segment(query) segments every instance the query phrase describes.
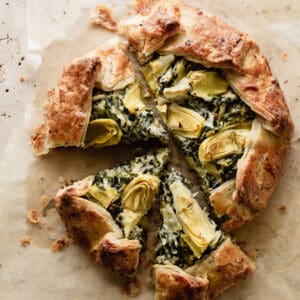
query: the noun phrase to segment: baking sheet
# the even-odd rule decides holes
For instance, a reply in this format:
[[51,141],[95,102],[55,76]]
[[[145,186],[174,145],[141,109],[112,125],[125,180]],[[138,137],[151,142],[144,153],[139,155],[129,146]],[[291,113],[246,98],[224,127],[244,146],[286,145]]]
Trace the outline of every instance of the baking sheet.
[[[67,180],[80,178],[116,164],[133,156],[134,148],[129,146],[121,152],[119,147],[86,151],[74,150],[68,151],[56,150],[44,159],[34,157],[30,148],[29,137],[32,127],[41,119],[42,105],[46,98],[46,91],[53,86],[58,79],[64,64],[115,37],[112,33],[88,24],[89,8],[98,3],[106,3],[116,9],[118,18],[127,17],[127,9],[132,7],[132,1],[118,1],[70,0],[50,2],[34,0],[28,0],[27,7],[28,52],[25,78],[37,81],[37,91],[33,99],[28,98],[22,99],[28,103],[23,122],[16,125],[15,133],[4,147],[0,163],[1,168],[0,183],[0,265],[0,299],[125,299],[129,297],[121,290],[122,281],[94,264],[82,249],[75,245],[70,246],[62,251],[52,253],[49,247],[54,240],[64,235],[64,229],[54,209],[49,209],[38,225],[29,224],[26,220],[27,211],[34,208],[41,209],[40,196],[45,194],[51,199],[60,185],[58,178],[62,176]],[[224,300],[235,299],[283,299],[287,300],[300,299],[300,276],[298,272],[300,265],[300,226],[298,220],[300,213],[300,205],[298,200],[300,189],[300,121],[300,61],[300,2],[291,0],[281,2],[274,0],[250,1],[230,1],[205,0],[185,2],[199,6],[203,11],[221,17],[241,30],[246,31],[256,39],[269,60],[275,76],[279,79],[295,123],[295,132],[291,149],[288,155],[280,184],[265,213],[238,233],[237,237],[247,252],[256,257],[257,270],[254,276],[220,297]],[[142,292],[138,299],[152,299],[151,291],[145,282],[142,286]],[[27,247],[21,247],[19,239],[25,235],[30,238],[31,244]],[[286,206],[286,212],[280,212],[279,207]]]

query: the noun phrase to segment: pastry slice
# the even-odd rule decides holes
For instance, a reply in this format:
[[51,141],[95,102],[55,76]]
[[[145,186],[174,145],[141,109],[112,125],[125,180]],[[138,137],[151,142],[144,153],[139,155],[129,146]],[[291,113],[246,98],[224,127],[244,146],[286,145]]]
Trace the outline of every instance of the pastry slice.
[[143,223],[145,216],[154,203],[160,184],[160,175],[169,157],[169,150],[161,149],[156,152],[150,153],[113,168],[102,171],[95,176],[89,176],[59,191],[55,198],[55,206],[65,224],[68,235],[81,245],[97,263],[108,268],[113,271],[128,276],[134,275],[137,269],[144,238]]
[[155,299],[159,300],[170,299],[212,299],[239,282],[244,279],[253,272],[255,268],[253,263],[229,238],[224,236],[221,231],[217,230],[215,223],[211,220],[206,212],[201,208],[193,195],[187,182],[174,168],[170,173],[165,173],[162,182],[162,193],[160,199],[160,225],[158,235],[158,244],[156,250],[156,263],[153,268],[153,276],[155,287]]
[[32,138],[32,144],[36,155],[48,154],[49,149],[59,147],[102,147],[124,143],[132,143],[136,141],[145,141],[151,139],[157,139],[165,144],[167,140],[167,134],[160,124],[154,117],[153,113],[146,104],[141,86],[135,75],[132,64],[119,44],[104,50],[99,48],[83,57],[75,60],[64,68],[62,75],[56,87],[49,92],[49,100],[45,106],[44,122],[37,127]]
[[137,55],[141,64],[141,70],[153,95],[157,99],[158,107],[166,123],[175,136],[187,160],[199,176],[202,191],[222,223],[223,230],[230,231],[240,228],[243,224],[252,220],[264,210],[280,178],[284,157],[289,146],[293,130],[293,125],[289,111],[277,80],[273,76],[267,60],[261,52],[255,40],[215,17],[206,15],[197,8],[172,0],[165,1],[155,0],[153,1],[136,1],[138,14],[119,24],[119,32],[125,36]]

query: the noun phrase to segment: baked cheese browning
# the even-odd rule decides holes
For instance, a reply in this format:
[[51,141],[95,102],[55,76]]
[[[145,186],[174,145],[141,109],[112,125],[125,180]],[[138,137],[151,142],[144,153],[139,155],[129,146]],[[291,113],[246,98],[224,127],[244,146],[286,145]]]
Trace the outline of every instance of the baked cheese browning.
[[95,176],[90,176],[59,191],[56,196],[55,205],[66,226],[69,235],[86,249],[96,262],[117,272],[127,275],[135,274],[139,261],[139,254],[143,244],[144,232],[141,222],[153,204],[159,189],[160,179],[160,174],[168,160],[169,153],[168,149],[161,149],[156,152],[145,155],[111,169],[104,170]]
[[[207,70],[202,65],[188,61],[183,58],[170,54],[165,56],[154,55],[152,60],[145,65],[142,70],[149,85],[158,98],[157,107],[168,127],[174,134],[179,145],[191,167],[195,169],[201,180],[201,187],[204,193],[208,197],[213,189],[235,176],[237,168],[237,162],[243,153],[247,137],[250,133],[252,121],[256,116],[246,104],[245,105],[230,88],[226,80],[215,70]],[[164,62],[165,66],[158,68],[158,62]],[[154,79],[151,75],[154,71],[159,76]]]
[[[90,125],[97,121],[99,119],[108,119],[114,121],[117,125],[115,131],[115,135],[111,136],[116,140],[115,136],[117,136],[118,132],[122,132],[122,137],[121,141],[125,143],[131,143],[142,140],[146,141],[152,138],[159,139],[162,143],[166,143],[168,139],[167,133],[162,126],[154,116],[153,111],[145,105],[143,93],[141,89],[140,84],[136,82],[122,90],[118,90],[110,92],[105,92],[95,89],[94,92],[91,118],[89,127],[88,128],[88,134],[90,129]],[[103,145],[95,143],[94,146],[100,147]],[[112,131],[105,131],[109,133]],[[86,141],[88,146],[90,144]]]
[[[37,154],[46,154],[49,148],[61,146],[82,146],[84,137],[89,120],[91,109],[91,97],[96,78],[97,73],[101,65],[98,57],[78,59],[64,68],[62,76],[56,87],[49,93],[49,101],[47,105],[45,117],[45,123],[37,128],[36,134],[32,136],[32,141],[34,149]],[[44,142],[43,146],[40,145]]]
[[171,265],[160,265],[156,264],[153,268],[153,277],[155,285],[155,300],[171,300],[175,299],[186,300],[193,300],[191,299],[203,300],[207,299],[206,297],[206,293],[208,286],[208,280],[199,276],[195,277],[185,272],[177,266]]
[[162,189],[160,205],[161,222],[158,234],[159,240],[156,250],[156,262],[160,264],[172,264],[180,267],[185,268],[191,265],[210,249],[214,249],[222,237],[220,232],[216,230],[216,225],[210,220],[206,213],[202,210],[193,196],[186,181],[174,168],[170,174],[165,174],[162,180]]
[[248,277],[255,271],[255,265],[245,253],[228,238],[220,245],[220,246],[201,261],[196,263],[196,264],[185,271],[192,276],[198,276],[209,279],[207,294],[205,299],[215,299],[219,295]]

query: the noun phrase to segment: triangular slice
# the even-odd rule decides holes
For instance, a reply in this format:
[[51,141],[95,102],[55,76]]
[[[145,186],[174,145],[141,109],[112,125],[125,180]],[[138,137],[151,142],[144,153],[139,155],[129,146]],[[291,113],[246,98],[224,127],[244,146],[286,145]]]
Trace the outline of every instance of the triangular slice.
[[68,235],[84,247],[94,260],[99,264],[109,268],[113,271],[129,276],[134,274],[137,269],[144,236],[143,219],[154,202],[160,186],[160,176],[169,156],[169,150],[161,149],[155,152],[138,157],[127,163],[122,164],[114,168],[101,171],[95,176],[90,176],[59,191],[56,196],[55,203],[56,208],[66,226]]
[[156,263],[153,268],[153,274],[157,300],[170,299],[213,299],[220,294],[251,274],[255,268],[253,263],[230,239],[225,237],[221,232],[217,230],[215,225],[208,215],[199,205],[192,193],[188,183],[180,173],[174,169],[169,173],[165,173],[163,180],[163,187],[160,202],[160,226],[158,234],[158,244],[156,250]]
[[105,50],[99,48],[83,57],[75,60],[64,68],[63,73],[56,87],[49,92],[49,100],[46,106],[44,122],[37,128],[35,134],[31,137],[34,150],[38,155],[47,154],[50,148],[71,146],[80,147],[103,147],[117,144],[122,142],[129,143],[136,141],[143,141],[153,138],[165,143],[168,137],[166,132],[154,117],[153,113],[144,100],[144,94],[134,72],[131,62],[119,44]]

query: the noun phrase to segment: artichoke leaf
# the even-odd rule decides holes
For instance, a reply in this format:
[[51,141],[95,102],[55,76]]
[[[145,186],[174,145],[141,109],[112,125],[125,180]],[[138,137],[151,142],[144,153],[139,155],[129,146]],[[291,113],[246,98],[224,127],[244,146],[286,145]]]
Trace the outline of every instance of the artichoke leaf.
[[[128,184],[123,192],[121,199],[124,211],[123,212],[123,223],[125,236],[128,237],[131,231],[140,220],[147,212],[151,207],[159,187],[160,179],[156,176],[147,174],[143,174],[136,177]],[[125,224],[126,226],[126,233],[125,230]]]
[[204,162],[208,162],[224,158],[224,157],[235,154],[242,153],[246,142],[247,137],[250,133],[250,129],[227,129],[229,130],[222,131],[214,135],[209,137],[203,141],[199,147],[198,158],[199,156],[200,161]]
[[204,126],[205,120],[201,115],[194,111],[190,109],[180,106],[176,104],[171,104],[168,108],[166,124],[174,133],[176,135],[188,138],[198,138]]
[[130,87],[130,88],[126,94],[123,99],[123,103],[127,110],[132,114],[136,114],[140,111],[142,111],[145,107],[141,90],[140,84],[138,83],[137,83]]
[[190,81],[187,77],[183,77],[183,78],[179,80],[176,84],[163,90],[163,96],[166,98],[174,101],[175,100],[182,100],[186,99],[189,95],[189,91],[191,90]]
[[174,206],[176,211],[176,215],[179,221],[182,226],[183,230],[187,237],[183,237],[186,241],[193,252],[195,256],[199,258],[206,249],[220,237],[220,233],[216,231],[214,223],[209,220],[207,215],[200,207],[197,202],[194,198],[190,190],[181,182],[175,181],[170,185],[170,189],[173,196],[174,202]]
[[110,119],[97,119],[90,122],[89,122],[86,135],[85,138],[85,147],[93,146],[97,147],[101,147],[118,144],[120,141],[122,136],[122,132],[118,125],[114,120]]
[[177,219],[176,215],[170,205],[167,205],[167,206],[160,209],[161,214],[163,218],[163,222],[164,224],[168,229],[168,231],[173,232],[180,231],[182,228],[180,224]]
[[103,189],[98,186],[98,185],[95,184],[91,186],[88,191],[88,195],[92,196],[92,198],[97,200],[104,208],[106,208],[113,202],[118,199],[120,195],[119,194],[117,190],[113,188],[108,186],[103,188]]
[[141,213],[137,213],[127,209],[124,209],[121,215],[122,215],[122,222],[124,229],[124,234],[126,238],[130,235],[131,231],[132,231],[143,216],[143,214]]
[[188,77],[190,80],[192,88],[191,94],[197,97],[199,97],[205,100],[209,100],[213,97],[226,93],[229,85],[227,81],[220,76],[217,72],[200,70],[202,71],[193,71],[189,72]]
[[149,86],[153,93],[158,94],[159,87],[159,83],[158,78],[160,78],[168,69],[175,59],[175,55],[171,54],[170,55],[160,56],[156,59],[152,61],[142,68],[141,70]]

